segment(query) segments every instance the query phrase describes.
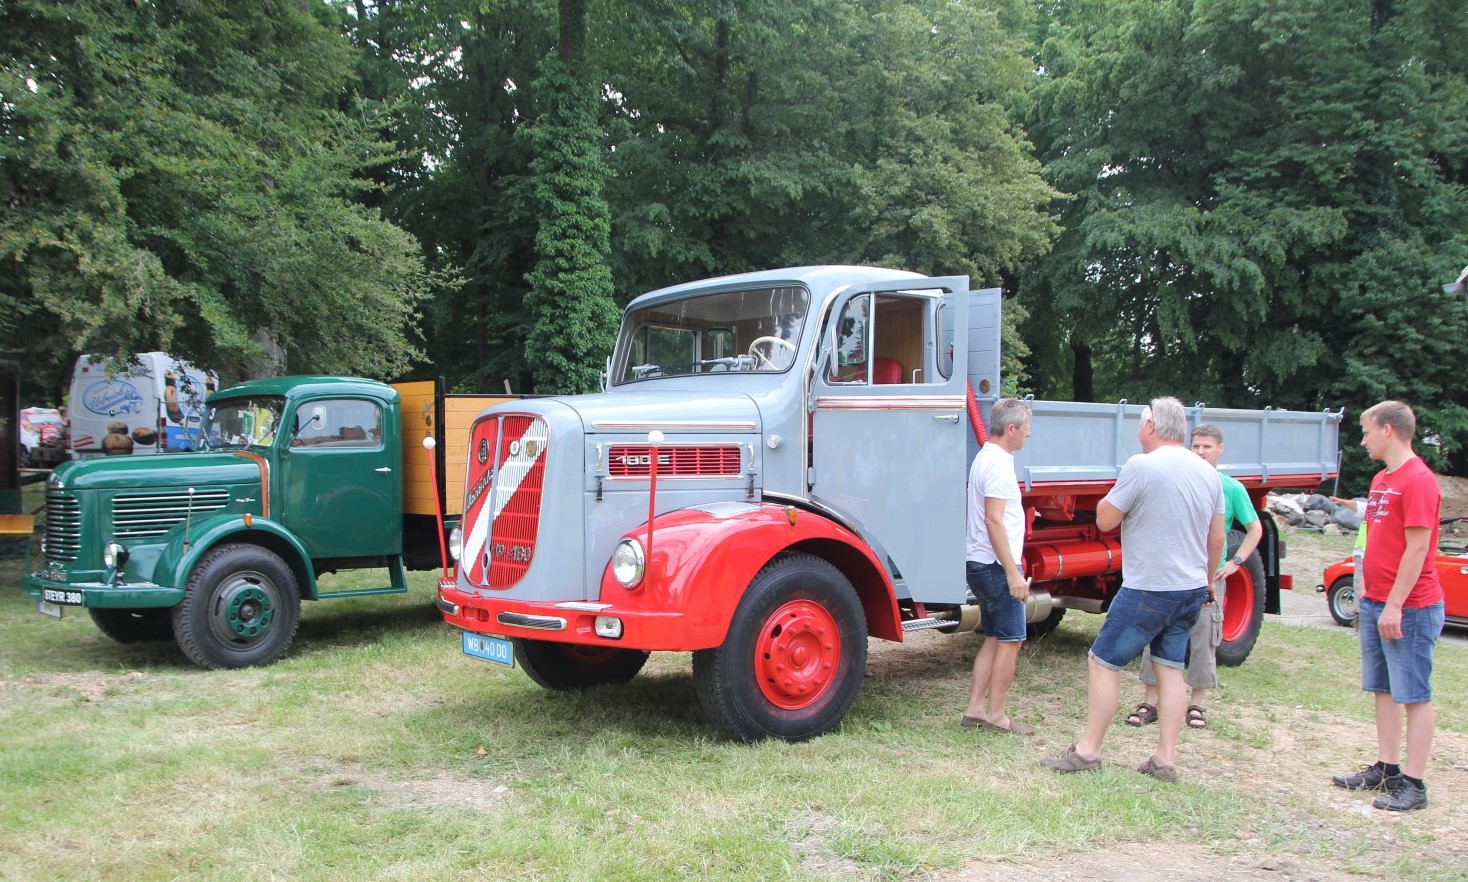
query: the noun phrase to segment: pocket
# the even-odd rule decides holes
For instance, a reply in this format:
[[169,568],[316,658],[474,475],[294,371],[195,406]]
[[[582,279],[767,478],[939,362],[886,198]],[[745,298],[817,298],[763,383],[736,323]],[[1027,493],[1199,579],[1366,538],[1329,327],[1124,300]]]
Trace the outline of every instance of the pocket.
[[1222,644],[1223,613],[1216,603],[1204,608],[1210,619],[1211,645],[1218,646]]
[[1154,634],[1159,633],[1163,630],[1170,619],[1175,608],[1173,604],[1145,595],[1138,600],[1133,619],[1132,626],[1141,631]]

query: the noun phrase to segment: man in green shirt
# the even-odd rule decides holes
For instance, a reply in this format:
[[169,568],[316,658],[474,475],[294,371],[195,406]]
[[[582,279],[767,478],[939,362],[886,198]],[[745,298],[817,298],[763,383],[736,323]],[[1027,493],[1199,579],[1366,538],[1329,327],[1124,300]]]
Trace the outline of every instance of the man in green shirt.
[[[1191,633],[1186,679],[1190,692],[1185,724],[1190,728],[1199,729],[1206,727],[1207,693],[1218,686],[1216,651],[1222,640],[1224,588],[1227,579],[1240,568],[1257,547],[1263,532],[1256,510],[1245,489],[1235,478],[1219,472],[1225,499],[1224,521],[1226,529],[1241,528],[1246,534],[1231,558],[1225,548],[1225,558],[1214,573],[1212,599],[1202,610]],[[1140,726],[1157,720],[1158,688],[1149,653],[1143,653],[1139,675],[1145,687],[1144,701],[1126,718],[1129,725]],[[1196,426],[1191,435],[1192,450],[1216,468],[1224,448],[1222,429],[1207,423]]]

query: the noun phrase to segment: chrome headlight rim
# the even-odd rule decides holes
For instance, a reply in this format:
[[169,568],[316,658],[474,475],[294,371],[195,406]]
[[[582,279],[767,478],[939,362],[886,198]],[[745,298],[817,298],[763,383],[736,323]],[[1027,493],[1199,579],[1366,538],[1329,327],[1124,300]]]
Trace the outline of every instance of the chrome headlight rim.
[[611,571],[614,579],[623,587],[630,590],[640,585],[645,574],[646,564],[645,554],[641,542],[635,538],[629,537],[621,540],[614,550],[611,560]]
[[126,563],[129,557],[129,553],[126,547],[114,540],[110,540],[104,546],[102,557],[105,566],[109,569],[117,569]]
[[463,548],[463,534],[461,525],[455,525],[451,530],[448,537],[448,551],[451,558],[456,562],[460,561]]

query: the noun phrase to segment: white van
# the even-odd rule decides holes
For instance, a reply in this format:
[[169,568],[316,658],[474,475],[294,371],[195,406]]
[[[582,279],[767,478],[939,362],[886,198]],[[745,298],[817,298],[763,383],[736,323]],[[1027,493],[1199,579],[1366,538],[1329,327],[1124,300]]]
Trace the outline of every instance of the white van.
[[136,354],[136,365],[126,366],[109,379],[107,373],[111,358],[79,357],[74,370],[69,400],[70,442],[74,457],[193,450],[197,444],[206,397],[218,388],[217,374],[202,371],[161,351]]

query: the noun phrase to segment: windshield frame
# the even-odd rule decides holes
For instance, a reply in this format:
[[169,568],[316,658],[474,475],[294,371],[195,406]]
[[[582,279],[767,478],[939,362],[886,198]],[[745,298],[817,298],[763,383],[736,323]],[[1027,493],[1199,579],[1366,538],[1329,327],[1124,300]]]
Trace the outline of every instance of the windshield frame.
[[[278,438],[281,423],[287,404],[285,395],[246,395],[219,400],[213,398],[207,403],[200,425],[201,449],[216,451],[240,450],[254,448],[271,449]],[[249,420],[239,419],[227,436],[222,432],[216,433],[216,425],[226,411],[241,417],[247,408],[253,413]],[[270,425],[262,431],[258,421],[262,412],[269,413],[272,418]]]

